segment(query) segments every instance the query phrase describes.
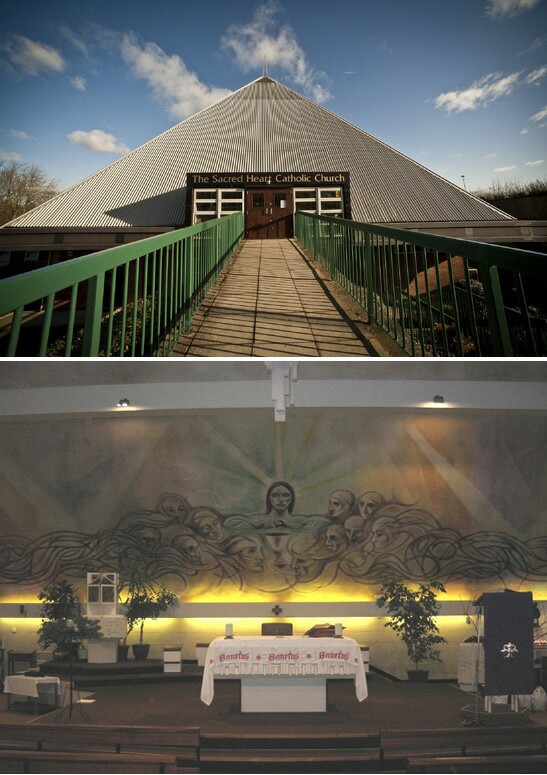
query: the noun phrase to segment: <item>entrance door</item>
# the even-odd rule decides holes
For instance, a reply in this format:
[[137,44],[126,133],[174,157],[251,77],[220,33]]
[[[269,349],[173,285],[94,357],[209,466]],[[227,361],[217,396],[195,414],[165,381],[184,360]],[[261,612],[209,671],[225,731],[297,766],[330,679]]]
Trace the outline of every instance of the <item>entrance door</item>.
[[246,194],[246,238],[251,239],[261,239],[288,238],[293,236],[292,206],[291,189],[271,189],[247,189]]

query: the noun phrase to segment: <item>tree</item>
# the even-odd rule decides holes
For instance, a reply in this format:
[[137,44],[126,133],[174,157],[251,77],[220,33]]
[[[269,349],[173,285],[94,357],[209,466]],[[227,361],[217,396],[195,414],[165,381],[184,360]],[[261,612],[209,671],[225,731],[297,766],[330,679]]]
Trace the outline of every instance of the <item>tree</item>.
[[8,162],[0,161],[0,226],[30,210],[59,193],[59,188],[54,180],[48,180],[44,171],[37,165],[31,165],[16,161]]
[[142,557],[127,552],[123,557],[123,561],[120,571],[121,582],[120,591],[125,589],[125,595],[121,595],[127,621],[127,632],[124,641],[137,625],[139,626],[139,644],[133,644],[133,652],[137,658],[146,658],[150,648],[150,644],[144,644],[144,627],[146,619],[157,619],[161,614],[166,612],[177,599],[176,594],[164,585],[157,582],[149,573],[142,561]]
[[437,592],[447,592],[440,582],[432,581],[427,584],[420,584],[417,590],[412,590],[400,581],[391,581],[383,584],[377,602],[378,608],[386,608],[391,618],[384,626],[393,629],[397,636],[401,638],[406,647],[408,655],[417,671],[418,664],[428,659],[441,661],[440,653],[436,646],[447,641],[440,635],[434,620],[439,611],[436,596]]
[[38,597],[42,602],[42,622],[37,634],[39,643],[46,649],[51,645],[55,645],[59,653],[68,656],[75,656],[84,639],[102,637],[99,619],[90,619],[83,614],[83,608],[78,595],[73,585],[65,579],[51,582],[39,593]]

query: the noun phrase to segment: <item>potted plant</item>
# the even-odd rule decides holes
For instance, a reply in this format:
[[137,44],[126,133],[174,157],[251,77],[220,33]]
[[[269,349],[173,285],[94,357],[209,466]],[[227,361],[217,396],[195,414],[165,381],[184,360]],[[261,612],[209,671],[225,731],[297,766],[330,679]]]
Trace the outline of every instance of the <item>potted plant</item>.
[[127,638],[136,626],[139,625],[139,643],[132,646],[133,654],[136,659],[147,659],[151,644],[144,643],[144,626],[146,619],[156,619],[173,604],[177,596],[164,585],[157,583],[147,574],[138,558],[126,557],[126,563],[123,569],[121,589],[126,591],[121,597],[127,619],[127,632],[123,642],[125,644]]
[[62,659],[77,659],[78,653],[85,639],[102,637],[99,620],[90,619],[83,614],[83,608],[78,595],[73,585],[66,580],[54,581],[49,584],[39,593],[38,597],[42,602],[42,622],[38,632],[38,641],[44,649],[55,646],[54,655]]
[[440,634],[433,618],[438,614],[439,606],[436,598],[437,592],[447,591],[440,582],[433,581],[419,585],[417,590],[412,590],[400,581],[390,581],[382,585],[377,603],[379,608],[385,608],[390,616],[390,620],[383,626],[391,628],[406,646],[408,656],[415,668],[408,671],[409,680],[427,680],[428,671],[417,667],[426,660],[441,661],[440,653],[436,646],[447,641]]

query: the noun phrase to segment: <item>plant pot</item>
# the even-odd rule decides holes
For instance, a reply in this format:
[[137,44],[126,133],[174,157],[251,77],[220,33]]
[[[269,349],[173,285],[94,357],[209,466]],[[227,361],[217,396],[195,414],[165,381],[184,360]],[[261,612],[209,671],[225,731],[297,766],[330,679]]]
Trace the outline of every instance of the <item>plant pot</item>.
[[146,660],[148,656],[150,649],[150,644],[133,644],[132,647],[134,658],[137,660]]
[[426,682],[428,679],[428,670],[418,669],[413,670],[408,670],[407,673],[409,681],[418,682]]
[[128,660],[129,648],[130,648],[129,644],[118,644],[118,652],[117,654],[118,662],[124,662]]

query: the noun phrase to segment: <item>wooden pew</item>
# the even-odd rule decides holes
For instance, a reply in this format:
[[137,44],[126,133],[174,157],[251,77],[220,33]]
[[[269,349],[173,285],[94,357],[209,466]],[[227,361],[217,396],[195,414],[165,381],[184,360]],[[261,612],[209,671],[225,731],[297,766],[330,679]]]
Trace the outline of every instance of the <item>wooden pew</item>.
[[488,726],[419,730],[406,730],[384,731],[382,738],[386,755],[407,755],[412,757],[427,756],[454,756],[500,754],[508,753],[547,754],[547,727],[542,725],[495,727]]
[[525,754],[516,752],[515,753],[480,755],[413,757],[408,757],[407,773],[514,773],[545,773],[547,769],[547,754]]
[[[77,765],[77,772],[100,772],[199,773],[200,729],[195,727],[115,726],[64,724],[1,724],[0,729],[0,772],[31,772],[38,767],[43,772],[44,766],[51,767],[53,772],[61,772],[63,763],[69,768],[64,771],[74,772]],[[12,769],[18,762],[21,769]]]
[[[209,733],[202,735],[200,760],[203,766],[212,766],[216,772],[238,771],[236,767],[254,764],[265,771],[272,772],[272,767],[279,767],[279,772],[290,766],[298,766],[299,772],[333,772],[337,772],[336,766],[351,763],[354,767],[359,765],[359,772],[377,772],[383,768],[384,756],[380,734],[363,734],[345,733],[315,736],[294,734],[262,735],[242,733],[231,737],[220,734]],[[226,769],[220,770],[221,765]]]

